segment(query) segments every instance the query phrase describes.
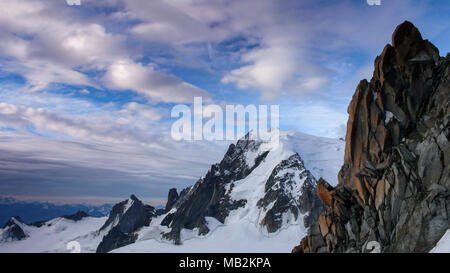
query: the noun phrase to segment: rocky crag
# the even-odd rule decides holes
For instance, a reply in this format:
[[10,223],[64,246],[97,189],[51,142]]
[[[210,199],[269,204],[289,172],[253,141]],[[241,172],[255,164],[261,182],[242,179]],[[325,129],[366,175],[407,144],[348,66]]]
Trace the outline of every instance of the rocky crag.
[[450,149],[449,142],[450,54],[446,58],[440,57],[438,49],[428,41],[423,39],[417,28],[411,22],[405,22],[397,27],[392,37],[392,45],[388,44],[376,59],[373,77],[370,82],[364,80],[360,82],[348,108],[349,117],[347,127],[344,164],[338,176],[339,182],[335,189],[322,179],[318,181],[317,194],[327,207],[326,211],[320,215],[318,223],[311,226],[306,237],[301,240],[300,245],[293,249],[294,253],[351,252],[369,252],[376,246],[380,252],[429,252],[450,226],[449,216],[450,212]]
[[26,224],[24,224],[19,216],[16,216],[11,218],[10,219],[0,231],[0,242],[15,241],[22,240],[28,237],[22,226]]
[[138,236],[136,232],[141,228],[149,225],[152,219],[155,215],[155,208],[140,201],[134,194],[130,198],[115,205],[109,215],[107,220],[98,232],[99,237],[103,235],[102,240],[96,249],[97,253],[103,253],[111,251],[113,249],[121,247],[135,242]]

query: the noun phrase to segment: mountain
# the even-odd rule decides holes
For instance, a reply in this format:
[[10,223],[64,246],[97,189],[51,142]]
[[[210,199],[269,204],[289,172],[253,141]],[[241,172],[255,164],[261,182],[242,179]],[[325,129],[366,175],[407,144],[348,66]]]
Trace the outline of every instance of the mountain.
[[375,69],[371,81],[361,81],[348,108],[349,117],[347,128],[344,163],[339,173],[339,183],[335,188],[324,180],[319,181],[317,191],[319,196],[327,206],[327,210],[320,215],[318,223],[311,226],[307,235],[293,251],[299,253],[322,252],[366,252],[371,246],[378,245],[381,252],[428,252],[436,246],[438,252],[448,246],[448,231],[450,224],[450,147],[449,143],[450,54],[445,58],[440,57],[438,49],[427,40],[423,39],[417,28],[411,23],[406,21],[397,27],[392,36],[392,45],[386,45],[382,53],[375,60]]
[[[150,224],[139,230],[136,242],[115,250],[112,252],[159,252],[163,251],[174,252],[262,252],[286,252],[298,232],[304,233],[307,226],[314,222],[322,208],[322,204],[315,194],[316,181],[314,175],[319,174],[332,177],[330,169],[336,172],[341,161],[335,159],[343,155],[344,142],[340,140],[316,137],[298,133],[288,133],[273,130],[268,140],[256,140],[250,133],[230,146],[220,162],[212,165],[208,172],[192,186],[182,190],[179,195],[174,188],[169,191],[165,214],[153,218]],[[309,156],[304,161],[300,154]],[[315,171],[309,171],[308,167]]]
[[30,202],[20,201],[10,197],[0,197],[0,225],[4,225],[10,218],[16,215],[20,215],[24,223],[31,223],[40,221],[44,221],[65,215],[70,215],[75,213],[78,211],[83,211],[94,217],[102,217],[107,215],[113,206],[108,203],[100,206],[95,206],[79,204],[58,205],[45,202]]
[[83,252],[94,252],[99,242],[98,238],[95,235],[95,231],[99,229],[106,219],[106,217],[90,217],[85,213],[80,211],[74,214],[56,218],[45,222],[41,222],[30,225],[23,223],[20,217],[12,217],[4,227],[0,231],[0,252],[11,252],[15,253],[20,252],[70,252],[67,248],[67,243],[71,241],[77,241],[81,243]]
[[24,232],[23,226],[24,224],[19,216],[15,216],[17,217],[12,217],[5,225],[0,232],[0,242],[16,241],[24,239],[29,236]]
[[272,132],[273,139],[266,141],[256,140],[250,133],[236,143],[231,145],[220,163],[212,165],[208,173],[193,186],[181,194],[161,223],[170,228],[170,232],[164,233],[163,237],[177,244],[182,244],[181,229],[198,229],[198,235],[205,235],[210,231],[206,217],[211,217],[224,224],[232,211],[244,211],[249,221],[257,222],[263,232],[273,233],[279,230],[283,225],[302,222],[307,226],[312,222],[321,208],[321,203],[314,194],[316,181],[310,172],[306,169],[300,156],[294,151],[289,143],[281,135],[281,142],[278,138],[279,132]]
[[137,234],[134,233],[141,228],[149,225],[151,220],[155,215],[155,208],[149,205],[143,204],[135,195],[131,195],[131,197],[125,201],[116,204],[111,211],[107,220],[104,225],[100,228],[99,233],[106,233],[103,238],[98,247],[96,252],[104,253],[112,250],[135,242],[137,238]]
[[[83,252],[275,252],[288,252],[294,245],[298,234],[305,234],[306,228],[316,221],[323,207],[322,203],[316,195],[316,176],[323,176],[332,179],[337,173],[342,161],[345,143],[341,140],[317,137],[292,132],[288,133],[273,130],[268,140],[254,140],[252,132],[231,145],[221,161],[212,165],[208,172],[192,186],[185,189],[178,193],[176,189],[170,189],[166,206],[158,209],[143,203],[134,195],[114,206],[108,216],[101,218],[83,217],[77,222],[61,217],[42,224],[31,226],[25,225],[24,230],[29,237],[19,241],[0,244],[0,251],[6,252],[17,251],[37,251],[66,252],[65,243],[74,240],[80,243]],[[39,241],[40,247],[28,247],[26,242],[35,243]],[[71,230],[70,235],[61,230]],[[36,236],[43,236],[39,240]]]

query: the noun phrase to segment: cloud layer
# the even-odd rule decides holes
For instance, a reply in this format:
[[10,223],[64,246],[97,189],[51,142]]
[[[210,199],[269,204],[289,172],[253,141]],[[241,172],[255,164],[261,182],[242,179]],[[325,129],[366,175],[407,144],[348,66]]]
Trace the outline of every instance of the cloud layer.
[[18,196],[82,197],[87,200],[95,197],[114,198],[136,193],[148,198],[165,198],[168,188],[189,186],[206,171],[209,165],[219,160],[226,149],[228,143],[198,142],[175,142],[169,136],[171,123],[170,110],[177,103],[192,105],[194,96],[202,96],[205,103],[276,104],[280,106],[280,125],[282,130],[298,130],[306,133],[332,137],[344,137],[347,105],[359,80],[370,77],[373,70],[373,60],[387,42],[396,25],[407,19],[413,21],[427,38],[436,42],[439,48],[450,51],[450,9],[445,1],[408,0],[386,1],[380,6],[368,6],[364,0],[321,1],[311,0],[300,1],[250,0],[235,1],[211,0],[82,0],[80,5],[68,5],[65,0],[0,0],[0,151],[0,192]]

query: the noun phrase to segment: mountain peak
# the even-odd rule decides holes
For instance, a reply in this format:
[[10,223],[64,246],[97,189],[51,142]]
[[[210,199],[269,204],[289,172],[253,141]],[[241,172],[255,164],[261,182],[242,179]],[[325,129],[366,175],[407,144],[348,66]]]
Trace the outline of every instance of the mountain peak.
[[141,228],[149,225],[155,215],[155,208],[149,205],[142,203],[133,193],[130,198],[113,206],[108,218],[104,224],[99,230],[99,234],[105,234],[97,248],[97,252],[107,252],[115,248],[130,244],[136,241],[137,237],[135,233]]
[[384,79],[383,74],[388,72],[390,67],[394,66],[403,67],[408,63],[417,62],[429,62],[436,63],[439,59],[439,50],[431,43],[427,40],[424,40],[419,30],[409,21],[405,21],[396,28],[392,36],[392,46],[387,44],[380,57],[375,61],[376,71],[378,67],[379,71],[374,75],[379,75],[378,79]]
[[410,22],[405,20],[402,24],[398,25],[392,35],[392,43],[393,47],[398,47],[402,45],[405,41],[410,40],[419,41],[423,41],[422,36],[418,29]]
[[167,202],[165,207],[165,211],[166,213],[170,211],[176,202],[179,198],[179,196],[176,188],[172,188],[169,190]]
[[[177,202],[176,210],[167,214],[160,224],[171,228],[170,232],[164,234],[163,238],[170,240],[178,244],[183,243],[180,233],[182,229],[197,230],[199,236],[205,235],[211,231],[211,218],[217,223],[249,221],[255,223],[261,233],[275,233],[287,226],[302,223],[306,226],[310,225],[318,215],[321,208],[320,201],[314,193],[315,189],[315,178],[305,167],[301,158],[292,148],[294,144],[289,144],[288,133],[282,133],[277,129],[273,129],[263,136],[257,136],[255,131],[251,131],[245,136],[239,139],[235,144],[231,144],[220,163],[214,164],[205,176],[198,181],[186,194],[181,193]],[[245,214],[245,220],[238,220],[229,215]]]
[[25,239],[27,236],[23,228],[25,225],[18,216],[15,216],[10,218],[10,219],[3,228],[0,232],[0,241],[12,241]]
[[20,217],[21,216],[14,216],[12,217],[11,217],[9,221],[5,224],[3,228],[9,227],[14,225],[19,224],[17,223],[23,224],[23,222]]
[[131,194],[130,199],[134,201],[141,201],[133,194]]

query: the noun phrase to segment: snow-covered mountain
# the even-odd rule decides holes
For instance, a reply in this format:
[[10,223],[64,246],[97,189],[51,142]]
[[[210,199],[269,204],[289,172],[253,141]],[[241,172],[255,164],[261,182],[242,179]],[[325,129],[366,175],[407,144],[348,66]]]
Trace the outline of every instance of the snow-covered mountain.
[[24,224],[19,216],[16,217],[12,217],[5,225],[0,232],[0,242],[5,242],[22,240],[29,236],[28,235],[24,230]]
[[98,232],[97,237],[103,237],[96,251],[99,252],[108,252],[112,250],[135,242],[137,238],[137,234],[135,232],[139,230],[143,227],[149,225],[155,215],[155,208],[149,205],[144,204],[135,196],[133,195],[125,201],[119,203],[114,206],[107,220]]
[[0,232],[0,252],[70,252],[67,248],[67,243],[73,241],[80,242],[82,252],[95,252],[96,249],[101,239],[96,236],[96,231],[106,222],[106,217],[92,217],[84,215],[80,212],[75,214],[56,218],[49,221],[43,222],[33,225],[24,224],[18,217],[12,217],[8,223]]
[[[290,134],[273,131],[267,141],[257,140],[250,133],[236,143],[231,145],[220,163],[212,165],[208,173],[193,186],[184,190],[158,226],[165,226],[171,230],[166,233],[162,228],[163,235],[162,239],[172,241],[176,244],[181,244],[192,236],[205,236],[217,225],[211,218],[222,224],[246,223],[254,225],[258,233],[270,236],[291,225],[307,227],[321,208],[321,203],[317,199],[315,193],[315,178],[305,166],[300,156],[292,143]],[[184,230],[193,232],[189,235],[185,234]]]
[[[0,251],[67,251],[65,243],[75,240],[81,244],[82,251],[112,252],[289,252],[311,223],[315,222],[322,208],[322,204],[316,196],[316,178],[322,177],[337,184],[336,176],[342,163],[345,143],[341,140],[317,137],[299,133],[272,131],[268,140],[253,140],[251,133],[231,145],[221,161],[211,166],[210,170],[192,186],[185,189],[178,193],[175,188],[169,191],[168,200],[165,209],[156,209],[143,203],[133,195],[128,199],[115,205],[107,218],[96,218],[86,217],[76,222],[65,218],[57,220],[49,226],[47,223],[39,227],[25,225],[23,229],[27,236],[21,240],[0,243]],[[40,248],[27,248],[30,243],[38,244]],[[61,229],[75,231],[70,234],[62,234]],[[44,233],[47,237],[35,238]],[[51,243],[58,240],[59,244]]]

